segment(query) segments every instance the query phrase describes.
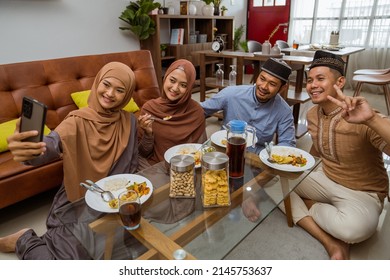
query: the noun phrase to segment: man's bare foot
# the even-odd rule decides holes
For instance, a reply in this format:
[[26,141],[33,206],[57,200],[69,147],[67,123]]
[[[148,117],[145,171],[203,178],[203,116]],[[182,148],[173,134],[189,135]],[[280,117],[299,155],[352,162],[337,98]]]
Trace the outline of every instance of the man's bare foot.
[[0,238],[0,252],[5,253],[15,252],[16,246],[16,244],[17,240],[30,228],[26,228],[7,236]]
[[349,260],[350,258],[350,251],[349,249],[350,245],[338,239],[334,239],[332,243],[326,245],[325,248],[326,249],[331,260]]

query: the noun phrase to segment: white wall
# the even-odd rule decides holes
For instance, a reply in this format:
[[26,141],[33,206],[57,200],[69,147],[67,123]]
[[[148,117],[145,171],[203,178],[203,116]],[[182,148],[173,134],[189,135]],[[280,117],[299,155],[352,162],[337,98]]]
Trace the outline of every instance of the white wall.
[[[120,31],[118,27],[126,25],[118,18],[130,1],[122,0],[0,0],[0,64],[55,58],[81,55],[128,51],[139,49],[139,40],[132,35],[130,31]],[[246,1],[234,0],[235,5],[231,6],[231,0],[223,0],[223,4],[229,9],[227,15],[235,16],[235,27],[239,26],[241,23],[246,24]],[[179,0],[167,0],[170,4],[179,5]]]
[[132,36],[131,33],[119,30],[119,26],[124,25],[118,17],[130,1],[118,0],[0,0],[0,64],[8,63],[44,59],[90,54],[94,54],[127,51],[139,49],[138,39]]

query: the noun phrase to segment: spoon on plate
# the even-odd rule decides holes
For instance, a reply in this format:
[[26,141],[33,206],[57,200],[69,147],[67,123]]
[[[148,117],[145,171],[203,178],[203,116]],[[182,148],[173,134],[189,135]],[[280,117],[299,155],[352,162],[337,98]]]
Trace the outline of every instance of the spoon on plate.
[[273,143],[272,141],[269,143],[265,142],[264,145],[265,143],[265,148],[267,152],[268,156],[267,161],[268,159],[268,162],[272,163],[276,163],[276,161],[272,158],[271,154],[272,156],[272,151]]
[[98,186],[97,184],[90,180],[86,180],[87,184],[83,183],[80,183],[80,185],[94,192],[96,192],[100,193],[101,196],[104,201],[107,202],[111,201],[111,200],[115,199],[114,195],[109,191],[105,191]]

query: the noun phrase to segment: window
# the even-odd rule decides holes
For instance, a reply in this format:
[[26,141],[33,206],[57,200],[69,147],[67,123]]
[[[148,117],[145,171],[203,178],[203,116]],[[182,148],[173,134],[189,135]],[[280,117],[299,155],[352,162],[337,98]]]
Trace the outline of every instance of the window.
[[339,31],[340,37],[339,41],[341,45],[356,46],[363,46],[367,48],[388,48],[390,44],[390,0],[292,0],[291,5],[290,31],[289,38],[299,41],[302,44],[316,43],[321,44],[329,44],[331,31]]

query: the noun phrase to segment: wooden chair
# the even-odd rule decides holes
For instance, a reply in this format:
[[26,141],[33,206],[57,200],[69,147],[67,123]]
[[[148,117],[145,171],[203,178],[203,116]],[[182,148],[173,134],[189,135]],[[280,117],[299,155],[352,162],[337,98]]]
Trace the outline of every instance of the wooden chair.
[[383,74],[363,75],[357,75],[353,76],[353,81],[358,83],[357,84],[353,97],[354,96],[359,96],[362,88],[363,84],[370,84],[380,86],[384,89],[383,90],[385,98],[387,110],[387,114],[390,115],[390,91],[389,87],[390,81],[390,70],[387,74]]
[[355,75],[373,75],[382,74],[386,74],[390,72],[390,68],[386,68],[388,69],[360,69],[355,71],[354,74]]

